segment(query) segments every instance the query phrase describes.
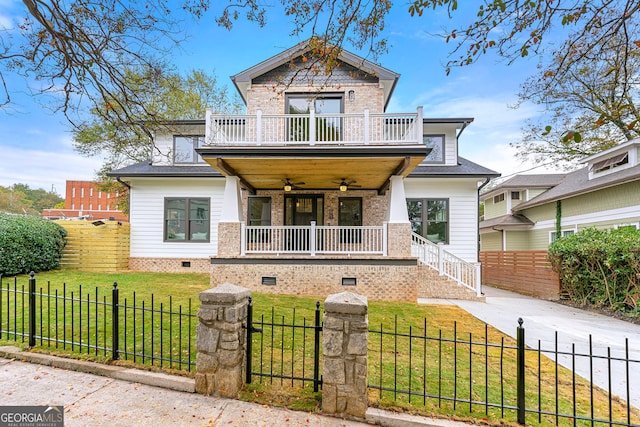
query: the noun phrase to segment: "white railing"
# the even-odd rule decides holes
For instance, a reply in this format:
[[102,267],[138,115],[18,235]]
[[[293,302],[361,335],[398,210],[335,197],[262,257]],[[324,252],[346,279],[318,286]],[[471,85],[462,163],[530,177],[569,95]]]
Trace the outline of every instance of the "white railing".
[[422,112],[420,107],[417,113],[395,114],[370,114],[368,110],[361,114],[317,114],[312,110],[307,114],[264,115],[259,109],[255,115],[214,115],[208,110],[205,140],[205,145],[244,145],[321,144],[381,144],[385,143],[408,144],[422,143]]
[[314,222],[308,226],[247,226],[242,222],[241,234],[242,247],[241,251],[242,255],[254,253],[303,254],[386,254],[387,242],[386,226],[365,226],[357,227],[335,226],[316,226]]
[[454,280],[461,285],[475,291],[477,296],[481,296],[482,292],[481,286],[480,263],[471,263],[464,260],[443,249],[440,245],[435,244],[421,236],[412,232],[412,256],[417,257],[419,261],[431,267],[436,270],[442,275],[446,276]]

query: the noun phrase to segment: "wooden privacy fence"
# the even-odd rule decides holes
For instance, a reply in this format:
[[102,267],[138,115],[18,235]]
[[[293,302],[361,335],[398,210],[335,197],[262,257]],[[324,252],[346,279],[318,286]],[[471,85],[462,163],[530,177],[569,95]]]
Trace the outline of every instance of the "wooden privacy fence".
[[67,243],[62,255],[61,267],[77,269],[83,271],[114,271],[128,268],[130,232],[130,226],[128,222],[110,221],[101,221],[97,222],[81,220],[59,220],[55,222],[64,227],[67,232]]
[[559,299],[560,293],[560,280],[558,274],[553,271],[547,257],[547,251],[543,250],[536,251],[480,251],[480,259],[482,266],[482,283],[491,286],[545,299]]

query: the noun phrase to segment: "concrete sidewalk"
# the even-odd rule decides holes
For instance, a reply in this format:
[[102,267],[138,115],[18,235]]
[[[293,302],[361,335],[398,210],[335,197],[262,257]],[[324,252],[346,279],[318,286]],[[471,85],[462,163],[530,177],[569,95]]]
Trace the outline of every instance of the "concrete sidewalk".
[[[555,351],[555,333],[558,332],[558,363],[570,369],[573,363],[570,355],[575,345],[575,354],[593,355],[593,383],[608,391],[609,369],[605,358],[610,350],[612,359],[626,358],[625,340],[628,340],[629,362],[629,381],[627,381],[627,364],[620,360],[611,360],[611,392],[626,401],[628,396],[632,406],[640,408],[640,325],[591,312],[490,287],[482,287],[487,302],[424,299],[418,300],[420,304],[441,303],[456,305],[488,324],[515,339],[519,318],[523,318],[527,346],[537,349],[539,344],[542,350]],[[575,361],[577,374],[587,379],[592,375],[588,357],[576,356]],[[545,352],[546,357],[555,358],[551,352]],[[627,397],[627,384],[631,391]],[[588,339],[591,335],[591,351]]]
[[236,400],[194,394],[194,381],[188,378],[121,367],[100,364],[23,351],[15,347],[0,347],[0,406],[63,405],[65,426],[151,426],[155,427],[194,426],[209,426],[263,427],[281,426],[356,427],[375,424],[384,426],[403,427],[465,427],[464,423],[396,413],[369,408],[365,420],[357,421],[290,410]]

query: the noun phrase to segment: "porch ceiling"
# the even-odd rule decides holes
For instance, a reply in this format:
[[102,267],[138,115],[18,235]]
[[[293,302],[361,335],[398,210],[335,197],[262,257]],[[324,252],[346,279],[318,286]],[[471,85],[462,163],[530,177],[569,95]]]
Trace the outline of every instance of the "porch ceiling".
[[251,192],[258,190],[283,190],[283,179],[289,178],[292,183],[301,182],[297,191],[312,190],[337,190],[341,179],[354,182],[352,189],[365,190],[375,190],[382,193],[387,189],[390,177],[394,175],[406,176],[423,160],[430,150],[423,145],[407,145],[403,146],[357,146],[317,147],[313,146],[297,147],[286,146],[280,147],[231,147],[227,146],[205,147],[197,149],[202,158],[225,176],[238,176],[245,188]]

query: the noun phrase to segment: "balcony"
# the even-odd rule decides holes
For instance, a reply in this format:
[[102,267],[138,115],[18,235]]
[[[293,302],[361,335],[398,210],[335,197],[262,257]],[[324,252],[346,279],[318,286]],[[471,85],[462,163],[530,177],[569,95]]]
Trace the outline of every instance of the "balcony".
[[317,114],[312,110],[307,114],[289,114],[267,115],[258,110],[256,115],[215,115],[208,111],[206,118],[205,146],[246,146],[263,145],[267,146],[308,145],[408,145],[422,144],[422,108],[415,113],[374,114],[366,110],[361,114]]

